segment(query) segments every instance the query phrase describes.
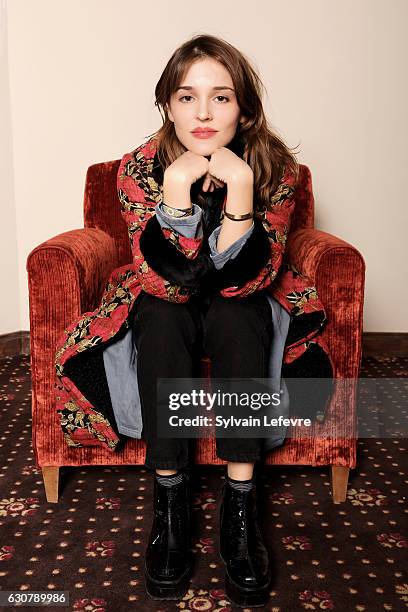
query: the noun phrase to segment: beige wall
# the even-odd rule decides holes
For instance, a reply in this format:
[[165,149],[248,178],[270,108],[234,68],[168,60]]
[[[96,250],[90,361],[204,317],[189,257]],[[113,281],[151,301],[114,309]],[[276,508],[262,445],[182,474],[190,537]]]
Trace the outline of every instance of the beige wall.
[[16,201],[14,193],[13,158],[13,149],[8,66],[7,45],[6,10],[5,0],[0,0],[0,138],[0,179],[1,183],[0,208],[0,275],[3,292],[0,302],[0,334],[20,330],[23,325],[26,330],[28,325],[22,323],[20,311],[21,298],[19,294],[19,279],[23,267],[18,250],[18,246],[16,222]]
[[407,46],[405,31],[408,5],[405,0],[260,0],[251,3],[241,0],[208,0],[200,6],[185,0],[160,1],[155,3],[125,0],[7,0],[8,44],[2,47],[0,82],[2,88],[1,125],[6,139],[1,138],[2,238],[1,278],[7,293],[1,301],[0,333],[29,328],[26,264],[27,255],[37,244],[60,232],[82,226],[82,201],[86,169],[92,163],[119,158],[161,125],[160,115],[154,105],[154,85],[175,47],[194,34],[207,32],[224,37],[242,50],[256,64],[268,92],[265,106],[271,122],[291,147],[301,144],[298,159],[312,169],[316,202],[316,226],[354,244],[363,254],[367,266],[364,331],[408,332],[407,311],[407,145]]

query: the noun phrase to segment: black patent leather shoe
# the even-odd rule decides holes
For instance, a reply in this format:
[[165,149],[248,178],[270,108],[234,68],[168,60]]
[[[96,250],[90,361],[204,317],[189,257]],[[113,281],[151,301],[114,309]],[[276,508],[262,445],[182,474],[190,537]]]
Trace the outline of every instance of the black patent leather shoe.
[[225,583],[226,594],[235,605],[242,607],[251,607],[264,606],[269,598],[269,591],[271,580],[271,569],[269,555],[264,543],[257,520],[256,493],[255,483],[250,491],[245,492],[234,489],[226,480],[223,486],[223,494],[220,509],[220,556],[226,566]]
[[182,482],[169,487],[159,484],[156,478],[154,478],[154,512],[153,521],[145,556],[145,584],[148,595],[154,599],[179,599],[187,592],[191,576],[192,562],[192,557],[190,545],[190,507],[189,478],[187,472],[181,472],[183,476]]

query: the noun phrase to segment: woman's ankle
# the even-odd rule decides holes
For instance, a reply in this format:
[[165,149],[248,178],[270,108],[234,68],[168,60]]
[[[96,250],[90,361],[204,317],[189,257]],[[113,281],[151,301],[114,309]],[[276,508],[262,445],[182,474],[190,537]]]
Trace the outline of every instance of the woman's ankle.
[[160,476],[170,476],[176,474],[177,474],[178,470],[164,469],[156,469],[156,474]]

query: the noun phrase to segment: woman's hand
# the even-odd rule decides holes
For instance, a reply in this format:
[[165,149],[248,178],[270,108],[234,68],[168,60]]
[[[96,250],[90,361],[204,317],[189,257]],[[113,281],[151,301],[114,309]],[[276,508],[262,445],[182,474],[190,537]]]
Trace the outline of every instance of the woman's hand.
[[199,155],[187,150],[174,161],[165,171],[165,177],[167,182],[172,181],[179,183],[187,184],[189,187],[200,178],[208,172],[209,162],[206,157]]
[[245,182],[253,180],[253,172],[249,165],[229,149],[224,146],[215,150],[212,154],[210,160],[203,156],[194,153],[190,151],[186,151],[179,157],[166,169],[165,174],[167,183],[171,182],[184,183],[190,186],[204,175],[205,175],[202,188],[203,191],[214,191],[215,188],[223,187],[227,183]]
[[239,183],[241,184],[253,181],[253,172],[250,166],[243,160],[228,148],[224,147],[220,147],[214,151],[210,158],[208,170],[212,181],[217,180],[225,184],[229,185],[232,183]]
[[223,187],[224,183],[211,175],[208,171],[209,161],[206,157],[196,154],[190,151],[186,151],[180,156],[166,169],[165,174],[167,182],[173,180],[178,183],[187,183],[189,187],[205,174],[202,190],[205,191],[212,191],[217,187]]

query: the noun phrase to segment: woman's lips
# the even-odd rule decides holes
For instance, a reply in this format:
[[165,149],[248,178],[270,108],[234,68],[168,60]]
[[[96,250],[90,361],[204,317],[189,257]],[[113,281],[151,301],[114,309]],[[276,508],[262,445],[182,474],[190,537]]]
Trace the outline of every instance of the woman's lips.
[[192,132],[193,136],[197,138],[203,139],[207,139],[212,137],[218,132],[214,131],[208,131],[204,132],[200,131],[198,132]]

